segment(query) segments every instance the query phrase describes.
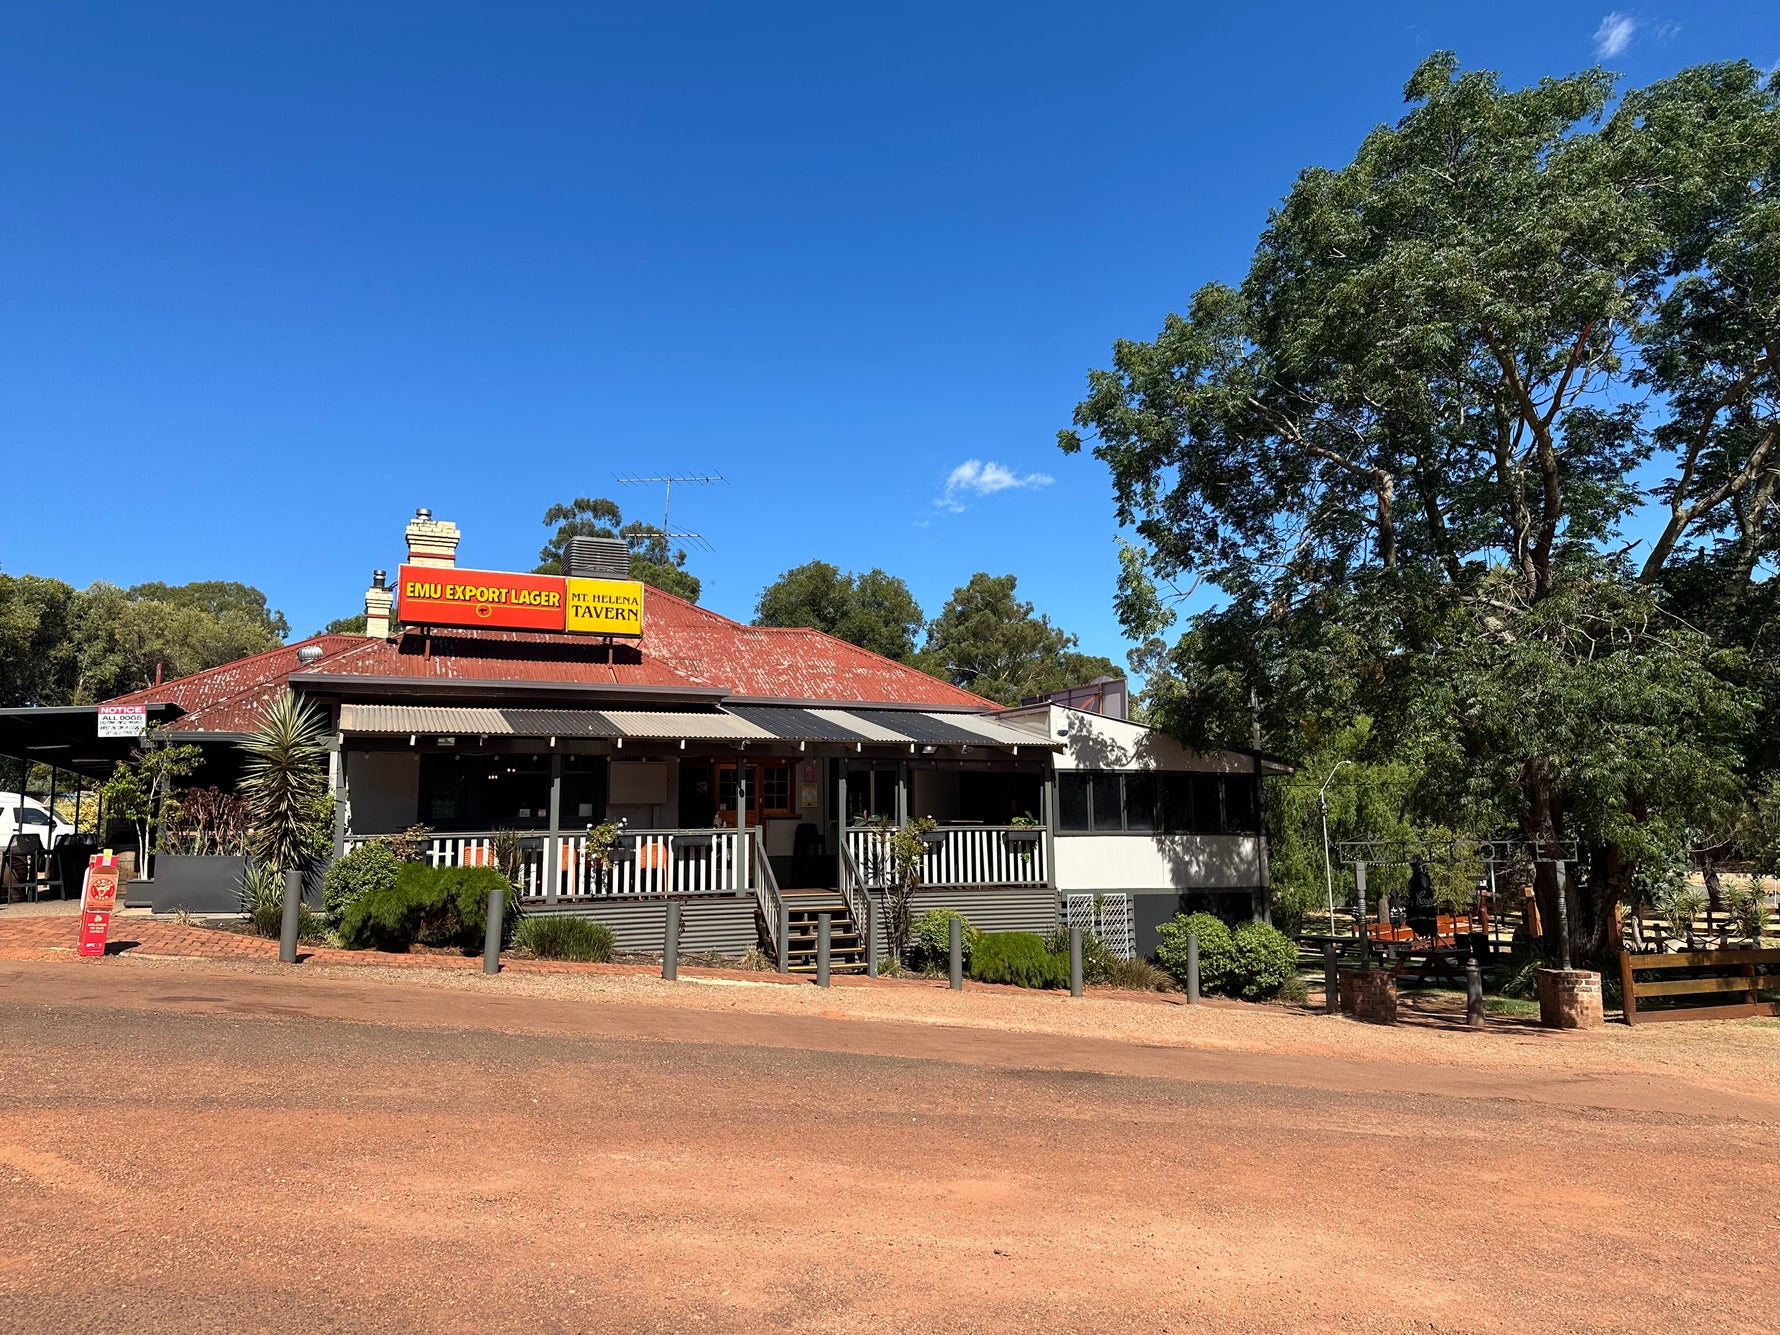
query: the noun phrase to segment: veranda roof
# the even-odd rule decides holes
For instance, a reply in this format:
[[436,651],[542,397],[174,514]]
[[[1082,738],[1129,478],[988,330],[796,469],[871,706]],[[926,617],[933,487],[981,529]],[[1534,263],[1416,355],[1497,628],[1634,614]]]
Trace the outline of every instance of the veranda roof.
[[843,710],[744,705],[706,710],[610,710],[347,703],[341,704],[340,725],[342,733],[373,735],[555,737],[650,740],[835,742],[1057,748],[1059,743],[1036,732],[975,715],[898,710]]

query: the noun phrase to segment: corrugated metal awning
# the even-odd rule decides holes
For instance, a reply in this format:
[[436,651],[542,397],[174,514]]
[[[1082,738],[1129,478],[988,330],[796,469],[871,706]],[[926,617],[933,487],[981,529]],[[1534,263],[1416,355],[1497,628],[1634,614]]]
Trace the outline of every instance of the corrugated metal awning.
[[778,741],[1057,748],[1057,741],[977,715],[929,713],[903,710],[848,710],[752,705],[705,711],[598,710],[343,703],[340,715],[341,732],[365,735],[491,736],[714,741]]

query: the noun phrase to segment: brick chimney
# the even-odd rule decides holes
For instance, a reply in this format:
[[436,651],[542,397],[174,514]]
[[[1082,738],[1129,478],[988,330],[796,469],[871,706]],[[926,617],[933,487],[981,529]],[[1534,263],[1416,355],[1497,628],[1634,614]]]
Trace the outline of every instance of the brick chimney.
[[420,508],[405,529],[409,564],[439,568],[453,568],[461,533],[453,522],[433,520],[430,509]]
[[392,608],[394,599],[393,592],[386,587],[386,571],[376,570],[373,575],[372,587],[367,590],[365,598],[366,636],[372,638],[385,639],[389,636]]

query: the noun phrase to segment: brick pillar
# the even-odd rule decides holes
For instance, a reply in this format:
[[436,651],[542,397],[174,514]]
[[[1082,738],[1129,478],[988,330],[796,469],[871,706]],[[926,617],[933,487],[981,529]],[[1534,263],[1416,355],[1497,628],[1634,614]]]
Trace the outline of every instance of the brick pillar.
[[1536,983],[1541,1015],[1541,1023],[1544,1027],[1570,1029],[1600,1027],[1604,1021],[1600,974],[1584,970],[1542,969],[1536,969]]
[[1397,1021],[1397,993],[1394,973],[1384,967],[1370,970],[1343,968],[1338,970],[1338,990],[1341,1013],[1369,1022],[1394,1025]]

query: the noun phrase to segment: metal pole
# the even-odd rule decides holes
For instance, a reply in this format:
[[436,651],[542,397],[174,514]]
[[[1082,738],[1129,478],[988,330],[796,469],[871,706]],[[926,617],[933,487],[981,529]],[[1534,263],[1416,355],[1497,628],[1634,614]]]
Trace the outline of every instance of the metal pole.
[[961,919],[954,915],[949,921],[950,985],[953,991],[962,991],[963,976]]
[[745,893],[750,887],[749,851],[747,825],[746,758],[738,756],[736,767],[736,786],[735,791],[736,813],[736,865],[737,889]]
[[497,974],[501,971],[500,953],[507,886],[503,883],[498,885],[491,883],[486,905],[483,971],[487,976]]
[[789,948],[790,916],[788,906],[781,901],[778,912],[776,971],[781,974],[787,973],[789,965]]
[[830,984],[831,950],[831,914],[823,912],[818,914],[817,929],[817,970],[816,981],[818,986],[827,988]]
[[1484,1027],[1483,987],[1481,970],[1474,954],[1468,958],[1466,967],[1467,983],[1467,1025],[1473,1029],[1480,1029]]
[[1325,857],[1326,885],[1329,930],[1332,936],[1335,932],[1335,911],[1333,901],[1332,874],[1332,862],[1329,843],[1326,800],[1319,796],[1319,806]]
[[1325,1014],[1336,1014],[1339,1010],[1339,998],[1338,953],[1335,943],[1331,941],[1325,944],[1324,955],[1325,989]]
[[284,880],[279,961],[292,964],[297,962],[299,912],[302,888],[301,872],[285,872]]
[[1082,930],[1079,926],[1071,926],[1069,936],[1069,948],[1070,990],[1072,997],[1080,998],[1083,993]]
[[1353,864],[1356,883],[1356,902],[1359,912],[1359,920],[1358,924],[1361,965],[1362,969],[1370,970],[1371,964],[1366,915],[1366,865],[1362,860]]
[[1188,1003],[1195,1003],[1200,1000],[1199,941],[1196,934],[1189,934],[1187,941],[1187,990],[1186,999]]
[[1557,894],[1559,953],[1560,969],[1570,971],[1572,967],[1565,865],[1560,854],[1559,858],[1555,864],[1555,878]]
[[677,980],[677,959],[681,920],[681,902],[677,899],[669,899],[666,908],[665,935],[662,969],[662,977],[666,980]]
[[865,902],[865,918],[867,977],[878,977],[879,967],[876,928],[877,909],[868,887],[862,890]]

